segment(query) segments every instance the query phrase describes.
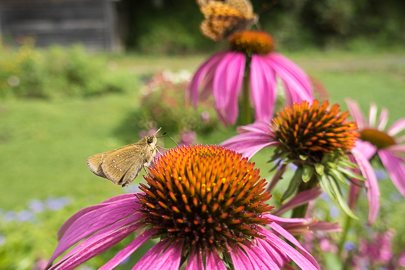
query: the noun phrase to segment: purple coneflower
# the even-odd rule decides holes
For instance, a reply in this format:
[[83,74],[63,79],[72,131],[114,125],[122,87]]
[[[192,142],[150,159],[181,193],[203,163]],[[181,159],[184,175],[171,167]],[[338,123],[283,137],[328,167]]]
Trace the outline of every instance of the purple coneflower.
[[[240,134],[224,142],[223,146],[230,148],[241,153],[245,156],[250,158],[259,150],[266,147],[274,147],[274,153],[271,160],[277,161],[278,170],[274,182],[270,184],[271,189],[281,178],[280,172],[284,172],[287,164],[294,164],[297,168],[282,199],[283,200],[298,192],[302,192],[320,184],[322,188],[349,215],[355,217],[343,199],[340,186],[353,177],[358,177],[351,170],[354,164],[349,162],[349,158],[353,158],[365,179],[370,207],[370,220],[374,220],[379,207],[379,195],[375,175],[371,166],[368,161],[358,149],[354,148],[358,134],[355,123],[346,121],[349,112],[341,112],[338,105],[329,106],[328,102],[319,103],[316,99],[312,104],[305,101],[285,108],[270,122],[259,122],[239,128]],[[296,217],[305,215],[306,207],[296,210]]]
[[[131,243],[120,251],[99,269],[112,269],[125,260],[149,239],[156,239],[157,243],[137,262],[133,269],[253,269],[279,269],[288,262],[293,261],[302,269],[319,269],[317,262],[298,242],[295,238],[280,225],[285,219],[280,222],[268,212],[273,208],[266,203],[272,197],[265,189],[266,181],[260,178],[259,171],[253,164],[236,152],[217,146],[185,146],[170,150],[158,158],[146,177],[146,183],[140,185],[141,192],[117,196],[101,203],[81,210],[66,221],[59,231],[59,244],[50,260],[49,269],[72,269],[116,244],[136,231],[137,235]],[[68,249],[70,250],[57,262],[53,264],[54,260]]]
[[387,128],[388,116],[388,110],[383,108],[377,121],[377,106],[373,104],[370,108],[368,121],[367,121],[356,102],[352,100],[347,100],[348,107],[359,129],[360,137],[359,146],[368,159],[378,156],[382,164],[391,178],[393,183],[401,194],[405,197],[405,162],[404,158],[405,150],[405,134],[401,135],[399,134],[405,130],[405,118],[397,120],[394,124]]
[[[229,39],[230,47],[228,51],[216,53],[202,64],[194,75],[188,89],[189,97],[195,106],[200,98],[205,98],[211,94],[214,96],[216,109],[222,121],[226,124],[234,124],[238,116],[238,97],[243,89],[241,104],[243,110],[242,114],[250,114],[250,100],[255,110],[255,120],[269,120],[272,116],[276,100],[277,78],[283,82],[286,95],[286,100],[288,104],[305,100],[309,101],[313,99],[311,82],[308,76],[294,63],[281,54],[274,52],[274,43],[272,38],[269,34],[259,31],[246,30],[232,34]],[[252,122],[247,118],[246,124]]]

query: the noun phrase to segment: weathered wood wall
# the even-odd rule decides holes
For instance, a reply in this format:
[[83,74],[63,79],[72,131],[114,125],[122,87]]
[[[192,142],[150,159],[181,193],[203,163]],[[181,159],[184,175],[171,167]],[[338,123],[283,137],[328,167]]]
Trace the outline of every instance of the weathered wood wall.
[[0,0],[0,34],[5,42],[16,43],[22,38],[31,37],[34,39],[37,46],[47,46],[51,44],[56,44],[67,45],[80,43],[92,49],[98,49],[115,50],[119,48],[120,42],[116,34],[116,20],[115,15],[114,2],[109,0]]

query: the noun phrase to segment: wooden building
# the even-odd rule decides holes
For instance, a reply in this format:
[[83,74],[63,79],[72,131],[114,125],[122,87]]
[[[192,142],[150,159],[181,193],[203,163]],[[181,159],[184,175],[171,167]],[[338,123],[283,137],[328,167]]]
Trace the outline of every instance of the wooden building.
[[17,44],[22,40],[26,38],[32,38],[37,46],[47,46],[52,44],[67,45],[80,43],[91,49],[104,50],[119,50],[122,45],[120,34],[117,26],[116,1],[110,0],[0,0],[0,34],[3,41],[9,44]]

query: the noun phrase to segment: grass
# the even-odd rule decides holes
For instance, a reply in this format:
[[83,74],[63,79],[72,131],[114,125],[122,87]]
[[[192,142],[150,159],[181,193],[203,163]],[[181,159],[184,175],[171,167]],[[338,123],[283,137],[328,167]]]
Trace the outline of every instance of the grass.
[[[68,196],[81,200],[85,204],[94,203],[113,194],[121,192],[120,188],[91,174],[87,169],[85,163],[86,157],[92,154],[123,145],[121,132],[133,133],[134,142],[139,135],[130,126],[125,130],[128,115],[139,105],[137,102],[138,88],[131,93],[105,96],[89,99],[72,99],[53,101],[21,100],[4,100],[0,105],[0,170],[2,174],[0,204],[2,209],[17,209],[24,206],[32,198],[45,198],[51,196]],[[391,120],[403,116],[403,102],[405,98],[405,77],[401,76],[405,71],[405,54],[360,55],[338,52],[326,55],[312,52],[308,55],[302,54],[288,55],[308,71],[313,76],[322,82],[329,91],[332,101],[342,102],[345,97],[356,98],[365,109],[370,100],[389,108],[392,116]],[[163,69],[193,69],[203,60],[203,56],[183,57],[149,57],[132,55],[127,57],[111,56],[109,60],[118,67],[130,70],[136,77]],[[230,134],[219,131],[206,138],[200,138],[200,142],[219,143]]]

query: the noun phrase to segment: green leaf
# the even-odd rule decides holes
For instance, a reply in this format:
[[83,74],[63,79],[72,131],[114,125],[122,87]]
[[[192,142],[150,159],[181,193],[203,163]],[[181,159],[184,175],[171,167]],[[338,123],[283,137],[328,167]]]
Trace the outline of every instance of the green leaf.
[[319,163],[318,163],[314,165],[316,173],[321,176],[324,175],[324,165],[323,165]]
[[299,186],[302,181],[301,179],[302,177],[302,172],[303,172],[302,168],[298,168],[295,172],[289,183],[289,185],[288,187],[282,196],[281,200],[282,202],[296,192]]
[[359,180],[363,181],[365,180],[363,176],[356,173],[349,169],[344,168],[340,167],[337,169],[342,173],[350,178],[358,179]]
[[329,174],[336,180],[344,184],[345,184],[349,183],[347,182],[345,176],[337,170],[329,170],[328,173]]
[[312,177],[314,173],[314,167],[308,165],[304,165],[303,167],[302,180],[303,182],[307,183]]
[[340,207],[344,212],[352,218],[357,220],[358,219],[348,206],[343,198],[340,190],[338,184],[337,184],[335,179],[329,177],[323,176],[325,177],[322,177],[320,182],[322,187],[328,194]]

